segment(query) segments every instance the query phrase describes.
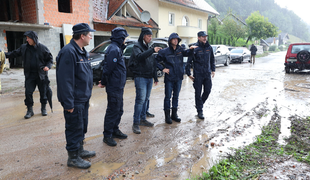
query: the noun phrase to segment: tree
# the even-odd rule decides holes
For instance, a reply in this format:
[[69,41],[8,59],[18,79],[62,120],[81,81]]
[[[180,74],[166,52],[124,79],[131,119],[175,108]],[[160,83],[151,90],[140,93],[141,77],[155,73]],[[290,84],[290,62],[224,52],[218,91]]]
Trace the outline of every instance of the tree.
[[248,32],[249,34],[246,43],[250,40],[253,39],[265,39],[269,37],[274,37],[278,35],[278,28],[267,20],[269,19],[263,16],[257,11],[253,13],[246,19],[246,22],[249,28]]
[[213,43],[214,41],[214,39],[216,36],[219,29],[219,21],[215,18],[211,18],[210,23],[208,27],[208,34],[212,34],[214,36],[210,36],[214,38],[212,39],[210,39]]
[[225,18],[223,22],[222,28],[221,28],[223,33],[225,34],[232,44],[233,45],[239,38],[243,38],[246,36],[247,28],[246,26],[236,19],[231,16],[229,16]]

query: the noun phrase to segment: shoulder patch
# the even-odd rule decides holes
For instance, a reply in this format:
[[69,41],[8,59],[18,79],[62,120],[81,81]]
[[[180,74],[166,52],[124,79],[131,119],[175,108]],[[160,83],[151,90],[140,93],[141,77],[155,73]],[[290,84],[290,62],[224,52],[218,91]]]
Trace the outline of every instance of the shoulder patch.
[[117,58],[115,58],[114,57],[113,62],[117,62]]

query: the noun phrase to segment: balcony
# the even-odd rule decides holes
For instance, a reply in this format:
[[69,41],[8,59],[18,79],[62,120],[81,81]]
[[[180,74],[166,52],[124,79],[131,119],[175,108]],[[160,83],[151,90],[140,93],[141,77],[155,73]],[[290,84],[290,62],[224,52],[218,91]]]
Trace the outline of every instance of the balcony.
[[177,32],[180,37],[192,38],[197,37],[197,32],[202,30],[197,27],[187,26],[177,26]]

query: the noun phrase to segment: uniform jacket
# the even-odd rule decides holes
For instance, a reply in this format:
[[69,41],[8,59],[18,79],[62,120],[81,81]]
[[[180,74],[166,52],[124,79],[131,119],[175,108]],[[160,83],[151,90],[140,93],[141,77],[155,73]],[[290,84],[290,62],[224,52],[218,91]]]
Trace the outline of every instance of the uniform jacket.
[[[166,48],[159,51],[157,56],[156,58],[158,63],[158,67],[161,71],[165,68],[169,69],[169,74],[165,74],[165,82],[168,81],[174,81],[183,80],[184,71],[183,68],[183,57],[186,56],[186,57],[193,54],[193,48],[191,51],[190,49],[186,50],[183,48],[178,44],[175,50],[173,48],[170,43],[171,39],[176,38],[180,41],[182,41],[181,40],[177,33],[173,33],[168,37],[169,47]],[[163,62],[165,67],[164,67],[158,62]]]
[[251,51],[251,55],[256,55],[257,50],[256,46],[252,45],[254,46],[251,46],[250,51]]
[[71,39],[70,43],[63,47],[59,53],[56,59],[57,64],[56,67],[57,92],[58,99],[62,104],[64,109],[70,109],[74,108],[74,103],[80,103],[87,102],[90,98],[92,93],[93,81],[93,77],[89,59],[88,58],[88,53],[84,47],[82,51],[80,47],[79,47],[73,39]]
[[212,47],[208,42],[208,40],[205,44],[201,43],[199,41],[193,45],[199,46],[198,47],[194,49],[194,53],[193,57],[189,58],[186,66],[186,72],[189,77],[191,75],[190,68],[193,61],[193,65],[194,77],[199,76],[205,76],[215,71],[215,66],[214,55]]
[[153,54],[155,52],[153,48],[149,48],[149,46],[145,44],[144,45],[143,39],[144,33],[141,33],[139,37],[138,41],[133,47],[133,51],[130,58],[134,59],[135,63],[135,67],[132,70],[134,77],[154,78],[154,82],[158,82],[157,75],[157,62]]
[[[45,67],[49,67],[47,68],[51,69],[53,61],[53,59],[52,55],[49,50],[46,46],[40,43],[39,44],[37,33],[33,31],[27,31],[24,35],[29,37],[34,40],[35,44],[36,44],[34,47],[36,51],[35,56],[37,60],[38,73],[41,80],[44,80],[46,75],[48,75],[48,71],[44,71],[43,68]],[[29,50],[30,46],[28,43],[24,43],[26,44],[23,44],[17,49],[11,52],[5,53],[6,57],[7,58],[13,58],[17,57],[22,56],[23,60],[24,68],[24,72],[25,78],[28,78],[31,70],[30,67],[30,57],[32,57]]]
[[126,67],[125,62],[123,56],[123,51],[126,47],[123,43],[125,39],[128,35],[126,31],[121,28],[117,28],[112,31],[112,34],[111,39],[112,43],[108,48],[106,52],[103,67],[102,75],[101,84],[106,86],[106,92],[112,92],[123,89],[125,85],[126,81]]

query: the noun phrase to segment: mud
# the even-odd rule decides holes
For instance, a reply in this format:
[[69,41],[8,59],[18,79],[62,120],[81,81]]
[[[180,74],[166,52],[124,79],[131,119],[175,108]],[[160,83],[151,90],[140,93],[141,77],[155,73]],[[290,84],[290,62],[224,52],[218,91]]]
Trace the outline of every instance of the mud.
[[[97,155],[89,159],[93,166],[86,170],[71,168],[66,167],[67,154],[65,148],[64,123],[62,108],[57,101],[56,93],[55,73],[52,69],[50,73],[51,85],[53,92],[54,113],[48,111],[49,115],[43,118],[40,114],[39,95],[37,90],[34,94],[35,104],[34,108],[35,114],[30,120],[22,119],[26,110],[24,106],[23,77],[21,72],[14,70],[0,75],[3,93],[0,97],[0,135],[1,139],[0,154],[0,179],[146,179],[184,179],[196,176],[207,170],[232,148],[242,147],[253,142],[255,136],[261,133],[261,127],[268,124],[273,114],[273,108],[277,107],[282,118],[281,123],[281,131],[278,142],[285,143],[284,138],[289,136],[291,123],[289,117],[296,114],[306,117],[309,106],[309,93],[310,75],[306,72],[285,74],[283,63],[285,53],[281,52],[257,59],[255,66],[245,62],[241,64],[232,64],[227,67],[217,67],[211,94],[204,107],[205,121],[197,119],[194,103],[194,91],[191,80],[185,76],[183,82],[179,100],[179,115],[182,119],[181,123],[173,122],[172,126],[164,123],[163,101],[164,97],[164,87],[163,78],[159,79],[159,84],[153,87],[150,103],[150,112],[155,114],[155,117],[147,119],[155,124],[154,128],[142,127],[140,136],[131,131],[135,94],[134,84],[132,80],[127,80],[124,96],[124,114],[119,128],[128,135],[128,139],[115,141],[119,144],[115,147],[110,147],[102,142],[103,121],[107,103],[105,90],[94,86],[93,93],[90,103],[88,132],[85,139],[86,143],[85,149],[96,151]],[[288,170],[287,163],[277,163],[276,165]],[[18,79],[19,85],[11,84],[12,79]],[[299,167],[306,167],[303,163],[295,164]]]

